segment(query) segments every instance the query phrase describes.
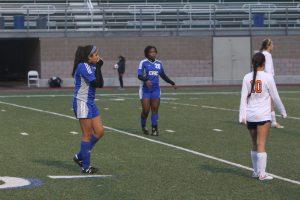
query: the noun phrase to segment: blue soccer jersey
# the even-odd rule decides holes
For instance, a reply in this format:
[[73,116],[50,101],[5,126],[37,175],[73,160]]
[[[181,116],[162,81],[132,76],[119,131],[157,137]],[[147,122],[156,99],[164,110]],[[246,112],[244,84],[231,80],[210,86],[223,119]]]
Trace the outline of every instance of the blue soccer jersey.
[[[147,59],[145,59],[141,61],[138,68],[138,76],[143,76],[152,82],[152,88],[159,88],[159,78],[161,74],[164,74],[163,65],[159,60],[155,60],[154,63]],[[143,84],[143,88],[147,88],[146,84],[144,82]]]
[[86,63],[79,63],[75,73],[74,75],[75,81],[74,97],[73,104],[73,108],[76,118],[80,119],[81,118],[93,118],[99,116],[100,113],[94,101],[95,98],[96,88],[91,86],[91,82],[96,80],[96,74],[95,76],[96,68],[94,65],[90,65]]
[[79,63],[74,76],[75,82],[74,95],[74,99],[77,99],[86,103],[93,103],[95,98],[96,88],[90,86],[90,82],[97,80],[95,74],[96,68],[94,65],[90,65],[82,62],[83,63]]

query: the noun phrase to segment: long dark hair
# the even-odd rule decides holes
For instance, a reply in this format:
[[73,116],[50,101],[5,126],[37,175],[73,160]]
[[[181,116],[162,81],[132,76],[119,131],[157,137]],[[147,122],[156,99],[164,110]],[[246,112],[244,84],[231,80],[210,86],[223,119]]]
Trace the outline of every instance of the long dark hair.
[[252,58],[252,62],[253,74],[253,78],[251,84],[251,89],[249,94],[248,95],[248,99],[251,95],[252,91],[254,91],[254,89],[257,73],[257,68],[261,66],[265,63],[265,57],[263,53],[259,52],[255,54],[254,55]]
[[124,56],[120,55],[119,58],[120,61],[125,62],[126,60]]
[[268,38],[267,38],[263,40],[261,46],[260,51],[264,51],[265,50],[272,44],[272,40]]
[[149,53],[151,49],[155,49],[155,50],[157,54],[157,48],[154,46],[149,45],[145,47],[147,48],[144,49],[144,54],[147,59],[151,59],[149,57]]
[[86,46],[78,46],[78,47],[75,54],[74,63],[72,74],[72,77],[74,77],[77,67],[80,62],[87,62],[91,51],[92,51],[93,47],[93,45],[88,45]]

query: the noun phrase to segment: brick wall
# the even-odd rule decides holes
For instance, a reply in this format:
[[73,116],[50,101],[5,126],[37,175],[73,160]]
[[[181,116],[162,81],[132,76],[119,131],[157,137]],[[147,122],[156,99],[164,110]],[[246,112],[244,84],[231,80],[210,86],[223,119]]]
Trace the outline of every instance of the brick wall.
[[[120,54],[126,57],[127,61],[126,67],[125,80],[125,85],[136,85],[140,83],[136,78],[136,72],[140,60],[144,58],[143,51],[146,45],[155,45],[158,49],[158,57],[164,64],[166,73],[173,78],[179,83],[183,85],[209,84],[213,83],[212,74],[213,65],[212,60],[212,37],[196,36],[184,37],[110,37],[88,38],[40,38],[41,54],[41,76],[45,83],[48,78],[52,76],[59,76],[68,81],[68,86],[72,85],[71,73],[73,65],[74,54],[78,45],[94,44],[99,47],[101,56],[105,62],[103,69],[103,74],[106,79],[107,85],[117,85],[118,83],[116,78],[117,74],[112,68]],[[300,83],[300,36],[272,36],[271,38],[274,42],[275,47],[272,54],[274,62],[275,70],[279,83]],[[252,51],[259,49],[261,42],[265,37],[261,36],[253,36],[251,40],[252,44]]]
[[74,54],[78,45],[94,44],[98,46],[100,50],[100,53],[105,63],[103,67],[103,75],[106,77],[115,77],[116,73],[112,68],[120,54],[126,57],[127,61],[125,77],[136,77],[136,71],[140,60],[144,58],[143,51],[146,45],[150,44],[154,45],[158,48],[159,58],[165,64],[165,70],[170,77],[210,77],[212,74],[212,41],[211,37],[128,37],[115,37],[111,38],[41,38],[41,76],[46,79],[54,75],[58,75],[63,78],[70,78],[73,65]]

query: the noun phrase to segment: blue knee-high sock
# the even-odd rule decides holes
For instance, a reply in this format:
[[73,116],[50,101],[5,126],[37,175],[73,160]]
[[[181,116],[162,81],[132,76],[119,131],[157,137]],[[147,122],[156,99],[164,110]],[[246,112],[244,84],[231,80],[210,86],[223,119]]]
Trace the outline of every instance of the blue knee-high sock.
[[90,150],[92,150],[97,142],[98,142],[100,138],[98,138],[93,134],[92,134],[90,142]]
[[79,154],[83,157],[80,158],[83,160],[83,169],[88,169],[90,165],[90,142],[81,141],[81,149]]
[[141,125],[143,128],[146,127],[147,118],[141,117]]
[[157,126],[158,125],[158,121],[159,115],[157,114],[152,114],[151,117],[152,126]]

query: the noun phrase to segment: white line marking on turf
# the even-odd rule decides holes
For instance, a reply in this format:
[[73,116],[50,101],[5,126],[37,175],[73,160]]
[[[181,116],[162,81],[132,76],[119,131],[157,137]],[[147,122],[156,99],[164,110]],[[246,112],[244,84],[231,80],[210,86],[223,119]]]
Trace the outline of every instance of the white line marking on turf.
[[70,133],[74,135],[80,134],[79,133],[75,131],[71,131]]
[[[217,161],[233,166],[250,171],[253,171],[253,169],[247,166],[246,166],[223,159],[213,156],[199,152],[189,149],[171,144],[164,142],[148,138],[138,135],[124,131],[110,127],[106,126],[104,126],[104,128],[133,137],[148,141],[154,143],[159,144],[173,148],[179,150],[193,154],[198,156],[203,157]],[[76,120],[76,118],[71,116],[54,112],[50,111],[43,110],[25,106],[20,105],[6,102],[0,101],[1,104],[3,104],[12,106],[29,110],[37,111],[38,112],[50,114],[67,118],[71,119]],[[273,177],[290,183],[294,183],[295,184],[300,185],[300,181],[294,180],[280,176],[274,174],[268,173]]]
[[176,132],[173,130],[164,130],[167,132],[172,133]]
[[165,100],[173,100],[171,101],[175,100],[174,101],[179,99],[177,98],[171,98],[163,97],[160,99]]
[[224,131],[223,130],[219,129],[213,129],[213,131],[220,132]]
[[21,133],[20,134],[24,136],[28,136],[30,134],[23,132]]
[[54,179],[74,179],[89,178],[106,178],[113,177],[113,175],[82,175],[66,176],[62,176],[48,175],[49,178]]
[[104,110],[109,110],[109,108],[104,108]]
[[117,101],[125,101],[125,99],[119,98],[115,98],[117,99],[112,99],[110,100]]
[[[167,102],[161,102],[164,103],[168,104],[181,105],[193,107],[196,107],[210,109],[221,110],[228,111],[239,112],[239,110],[226,108],[218,107],[211,106],[201,105],[191,104],[183,103]],[[298,120],[300,120],[300,117],[287,116],[286,118]],[[282,116],[277,114],[276,116],[280,117]]]
[[[161,95],[223,95],[234,94],[238,95],[241,93],[236,91],[220,92],[222,91],[218,92],[218,91],[216,92],[186,92],[172,93],[166,92]],[[28,97],[51,97],[54,95],[0,95],[0,98],[8,98],[12,97],[16,98],[21,97],[19,98]],[[138,93],[116,93],[114,94],[96,94],[96,96],[138,96]],[[300,91],[281,91],[280,94],[295,94],[300,93]],[[60,95],[58,94],[53,96],[58,97],[73,97],[73,95],[72,94],[66,95]]]
[[2,112],[6,112],[6,110],[1,110]]

